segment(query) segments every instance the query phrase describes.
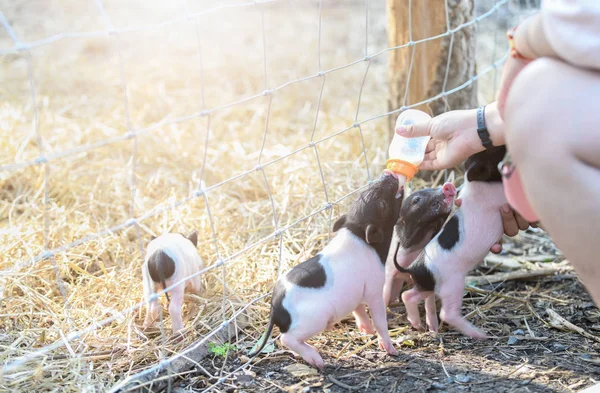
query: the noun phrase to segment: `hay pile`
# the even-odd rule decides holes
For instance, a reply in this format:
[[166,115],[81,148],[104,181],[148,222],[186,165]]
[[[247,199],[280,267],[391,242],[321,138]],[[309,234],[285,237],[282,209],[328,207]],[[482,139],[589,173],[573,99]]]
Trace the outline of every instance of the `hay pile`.
[[[227,105],[317,73],[341,66],[364,57],[365,33],[364,2],[338,7],[324,2],[319,56],[319,7],[284,2],[237,8],[224,8],[186,20],[184,3],[102,1],[107,17],[116,29],[132,29],[119,34],[66,37],[25,52],[5,53],[0,59],[0,127],[4,133],[0,146],[0,166],[27,163],[43,154],[52,158],[47,164],[0,171],[0,267],[3,271],[0,325],[0,359],[4,364],[61,339],[66,344],[0,379],[0,388],[15,391],[64,391],[99,390],[178,351],[209,332],[251,300],[269,291],[278,273],[314,254],[327,240],[331,221],[347,206],[348,200],[301,220],[360,187],[383,168],[388,140],[385,117],[362,125],[365,155],[357,127],[323,141],[354,123],[386,112],[386,54],[372,59],[358,108],[359,94],[367,66],[365,62],[282,87],[276,91],[231,106]],[[181,343],[170,339],[170,318],[165,319],[165,333],[140,331],[141,317],[138,313],[120,314],[140,302],[142,250],[150,237],[167,231],[187,232],[197,228],[200,238],[198,249],[207,266],[226,259],[226,266],[206,273],[208,292],[186,305],[187,333]],[[93,1],[13,1],[1,9],[20,41],[31,43],[56,34],[107,30],[107,22]],[[371,4],[369,11],[369,53],[385,49],[385,12],[381,5]],[[125,223],[131,218],[139,218],[139,226],[126,226],[70,248],[72,242]],[[67,334],[90,327],[108,316],[117,320],[67,343]],[[214,8],[218,2],[188,2],[190,13]],[[31,264],[37,254],[65,246],[55,257]],[[265,305],[249,309],[251,319],[261,321]],[[0,49],[14,47],[8,34],[1,32]],[[281,236],[261,241],[277,229],[293,225]],[[176,22],[140,31],[135,28],[171,20]],[[193,197],[202,180],[207,188],[206,196]],[[34,103],[28,74],[32,72],[35,88]],[[128,131],[139,132],[138,138],[123,138]],[[209,116],[186,117],[211,109]],[[311,140],[320,141],[315,148],[307,146]]]

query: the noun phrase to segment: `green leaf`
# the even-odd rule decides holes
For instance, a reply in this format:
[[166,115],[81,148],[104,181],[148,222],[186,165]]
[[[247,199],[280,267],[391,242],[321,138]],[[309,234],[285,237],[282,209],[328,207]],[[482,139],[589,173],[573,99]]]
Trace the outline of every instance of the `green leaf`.
[[209,352],[215,355],[216,356],[225,357],[229,351],[236,351],[237,349],[235,346],[229,343],[226,343],[222,345],[217,345],[211,342],[208,344]]

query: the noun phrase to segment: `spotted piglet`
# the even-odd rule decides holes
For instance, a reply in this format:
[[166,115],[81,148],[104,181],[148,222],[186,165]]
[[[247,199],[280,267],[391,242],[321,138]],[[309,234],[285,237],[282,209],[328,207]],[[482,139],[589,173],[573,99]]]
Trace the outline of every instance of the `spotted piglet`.
[[[453,184],[448,182],[439,188],[428,188],[417,191],[408,196],[403,202],[398,220],[395,226],[392,241],[392,245],[386,263],[385,282],[383,294],[385,304],[388,305],[392,299],[398,299],[399,295],[404,283],[411,280],[410,275],[406,273],[402,273],[395,267],[394,260],[402,267],[407,268],[416,258],[427,244],[440,230],[452,210],[456,189]],[[431,329],[437,330],[437,321],[435,299],[426,302],[427,322]]]
[[465,163],[466,179],[459,196],[462,200],[461,206],[444,226],[440,233],[425,246],[424,250],[408,268],[403,267],[396,259],[396,268],[400,271],[410,274],[415,284],[412,289],[401,295],[407,311],[407,316],[413,327],[420,329],[421,325],[418,306],[421,300],[426,299],[434,302],[434,294],[440,297],[442,305],[440,318],[469,337],[476,338],[486,338],[485,333],[470,323],[462,317],[461,310],[465,278],[468,272],[477,266],[489,252],[490,247],[501,239],[503,227],[499,208],[506,203],[500,174],[497,167],[505,154],[505,147],[496,147],[489,151],[485,151],[471,156]]
[[[197,251],[197,232],[193,233],[187,237],[177,233],[168,233],[152,239],[148,245],[145,259],[142,270],[144,294],[148,309],[143,326],[148,327],[159,317],[159,305],[157,299],[150,301],[153,294],[170,286],[181,280],[198,272],[204,267],[203,262]],[[173,332],[177,332],[183,329],[181,310],[183,303],[185,290],[199,295],[203,289],[200,274],[178,285],[165,294],[169,303],[169,312],[172,320]]]
[[307,362],[319,368],[325,367],[323,360],[315,348],[304,342],[354,312],[358,325],[371,330],[373,325],[363,305],[369,306],[375,329],[379,336],[379,346],[390,354],[397,354],[388,332],[385,306],[383,301],[382,290],[384,283],[384,265],[391,241],[393,228],[398,216],[402,202],[402,193],[396,174],[386,170],[381,177],[370,185],[351,206],[347,214],[341,217],[334,225],[335,236],[323,250],[312,258],[299,264],[278,279],[273,292],[270,319],[267,329],[249,356],[254,356],[264,348],[275,324],[281,332],[281,343],[300,356]]

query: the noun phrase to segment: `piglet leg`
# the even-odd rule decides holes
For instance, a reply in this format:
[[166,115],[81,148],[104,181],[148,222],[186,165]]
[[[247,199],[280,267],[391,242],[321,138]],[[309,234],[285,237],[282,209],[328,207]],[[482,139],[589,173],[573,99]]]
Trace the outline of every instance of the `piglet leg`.
[[197,276],[192,278],[188,281],[191,283],[190,288],[190,292],[191,292],[197,295],[201,295],[204,290],[204,286],[203,285],[201,276]]
[[379,347],[391,355],[396,355],[397,351],[394,347],[389,334],[387,322],[386,308],[380,292],[379,293],[375,293],[367,303],[371,312],[375,328],[379,336]]
[[153,294],[153,286],[150,280],[149,274],[144,268],[143,275],[143,283],[144,297],[146,304],[146,313],[143,325],[144,328],[149,328],[159,316],[159,304],[157,299],[150,301],[150,299]]
[[387,307],[392,300],[397,300],[404,281],[402,277],[394,265],[393,260],[387,260],[385,267],[385,281],[383,289],[383,293],[384,303]]
[[425,303],[426,319],[427,326],[431,332],[437,333],[439,328],[438,317],[437,319],[436,299],[435,294],[432,293],[430,296],[425,299]]
[[440,314],[440,318],[467,336],[472,338],[483,339],[487,338],[486,334],[462,317],[461,309],[462,303],[464,284],[464,278],[459,276],[459,279],[445,282],[440,285],[439,295],[442,302],[442,306]]
[[299,355],[308,363],[320,369],[324,368],[324,361],[315,348],[294,336],[290,334],[281,334],[281,343]]
[[393,277],[386,277],[386,282],[384,286],[384,302],[386,306],[390,304],[393,300],[397,300],[403,285],[405,281],[401,278]]
[[354,311],[353,314],[359,331],[368,334],[374,334],[375,330],[371,321],[367,313],[366,308],[364,304],[360,304]]
[[402,299],[405,305],[408,320],[414,328],[420,331],[424,330],[421,324],[419,309],[418,309],[420,302],[427,298],[428,296],[433,295],[433,292],[423,292],[414,287],[407,291],[402,294]]
[[182,312],[182,308],[184,297],[184,285],[180,285],[175,288],[169,292],[170,296],[169,313],[172,320],[173,332],[176,333],[183,329]]
[[157,300],[153,300],[148,303],[147,306],[146,316],[145,317],[143,326],[144,328],[148,328],[152,326],[154,322],[158,319],[159,315],[159,305]]

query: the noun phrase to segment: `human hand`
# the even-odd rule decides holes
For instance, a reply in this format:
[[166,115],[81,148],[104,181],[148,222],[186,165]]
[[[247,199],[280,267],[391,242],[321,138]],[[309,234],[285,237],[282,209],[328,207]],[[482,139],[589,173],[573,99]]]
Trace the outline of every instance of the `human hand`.
[[[510,237],[516,236],[519,232],[519,230],[525,230],[532,226],[536,226],[535,224],[531,224],[525,220],[522,216],[511,208],[509,204],[505,204],[501,207],[500,211],[505,234]],[[499,254],[502,250],[502,246],[501,241],[491,246],[490,251],[495,254]],[[455,205],[460,208],[462,201],[459,197],[455,201]]]
[[485,149],[482,144],[476,132],[477,126],[477,110],[456,110],[439,115],[426,122],[396,127],[396,134],[409,138],[413,137],[430,136],[431,138],[427,146],[424,159],[419,168],[425,170],[431,170],[451,168],[462,162],[470,156]]

